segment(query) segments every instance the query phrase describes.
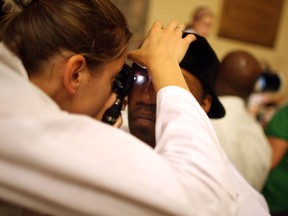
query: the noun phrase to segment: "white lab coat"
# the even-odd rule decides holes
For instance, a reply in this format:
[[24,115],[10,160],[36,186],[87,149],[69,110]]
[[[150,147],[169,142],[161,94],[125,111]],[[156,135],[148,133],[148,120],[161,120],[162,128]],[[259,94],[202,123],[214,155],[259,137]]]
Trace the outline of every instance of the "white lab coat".
[[156,152],[134,137],[122,131],[83,115],[73,115],[62,111],[46,94],[29,82],[27,75],[19,60],[1,45],[0,46],[0,171],[0,198],[33,209],[55,215],[79,216],[88,215],[109,215],[113,216],[130,215],[144,216],[151,215],[175,215],[188,216],[199,215],[203,216],[214,215],[226,216],[237,215],[253,216],[258,215],[268,215],[266,203],[262,199],[231,167],[218,142],[209,120],[207,116],[194,98],[189,92],[178,87],[167,87],[160,90],[157,96],[157,111],[156,136],[157,143]]

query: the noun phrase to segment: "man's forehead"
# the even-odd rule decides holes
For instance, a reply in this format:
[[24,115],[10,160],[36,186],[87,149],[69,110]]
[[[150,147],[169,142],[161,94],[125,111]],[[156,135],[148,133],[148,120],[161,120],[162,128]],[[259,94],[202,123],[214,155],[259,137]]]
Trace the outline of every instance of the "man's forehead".
[[202,85],[199,79],[194,75],[185,69],[181,68],[182,73],[185,79],[186,80],[191,81],[195,81],[196,80],[197,81]]

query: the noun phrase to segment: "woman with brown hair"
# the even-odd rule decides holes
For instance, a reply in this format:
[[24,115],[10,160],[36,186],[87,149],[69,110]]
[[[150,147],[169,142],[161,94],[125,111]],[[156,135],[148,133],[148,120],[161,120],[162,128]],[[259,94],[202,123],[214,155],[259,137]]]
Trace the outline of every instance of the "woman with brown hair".
[[[0,102],[0,198],[5,201],[51,215],[67,215],[72,216],[89,215],[234,215],[237,211],[237,195],[226,164],[209,121],[199,105],[189,91],[181,72],[179,65],[190,43],[196,38],[192,35],[182,38],[183,26],[176,21],[171,21],[165,29],[160,22],[155,22],[140,49],[128,53],[127,46],[131,36],[124,17],[116,7],[107,0],[3,0],[2,10],[8,14],[3,17],[0,27]],[[134,62],[147,68],[152,79],[157,96],[158,115],[156,126],[158,133],[157,146],[158,152],[152,150],[139,140],[124,132],[101,122],[103,113],[115,100],[112,87],[116,77],[124,64],[127,56]],[[201,131],[204,139],[193,133],[187,133],[187,129],[193,125],[195,131]],[[263,215],[263,208],[258,208],[254,215]]]

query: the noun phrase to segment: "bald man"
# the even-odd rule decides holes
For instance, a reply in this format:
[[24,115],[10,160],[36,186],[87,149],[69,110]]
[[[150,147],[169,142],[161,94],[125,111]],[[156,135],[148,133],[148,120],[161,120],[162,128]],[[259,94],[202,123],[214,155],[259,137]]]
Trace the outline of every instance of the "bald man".
[[256,190],[261,191],[267,177],[270,166],[271,158],[271,149],[263,130],[256,120],[248,113],[246,106],[248,98],[253,91],[255,84],[261,73],[261,68],[256,58],[249,53],[244,51],[234,51],[227,54],[222,60],[219,73],[216,82],[216,93],[218,96],[226,111],[226,116],[221,119],[211,121],[219,138],[220,143],[232,162],[244,177]]

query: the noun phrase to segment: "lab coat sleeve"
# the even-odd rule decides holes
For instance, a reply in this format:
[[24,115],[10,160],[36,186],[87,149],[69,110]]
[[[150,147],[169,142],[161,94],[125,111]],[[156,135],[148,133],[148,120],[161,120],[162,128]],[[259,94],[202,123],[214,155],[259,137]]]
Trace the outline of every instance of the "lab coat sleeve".
[[[186,192],[194,199],[193,204],[197,203],[203,207],[209,208],[209,202],[223,207],[228,203],[233,210],[233,200],[236,201],[237,192],[231,176],[231,172],[228,170],[227,159],[222,150],[218,142],[215,132],[207,115],[193,96],[189,92],[177,87],[169,87],[169,90],[162,89],[158,94],[157,105],[156,142],[157,142],[156,151],[180,172],[185,173],[185,175],[193,176],[195,182],[191,184],[191,179],[184,177],[182,180],[188,184],[192,188]],[[178,99],[180,93],[182,98],[181,104]],[[169,122],[173,119],[173,125]]]
[[[221,155],[213,143],[209,143],[213,138],[208,141],[195,141],[194,135],[184,135],[187,125],[200,120],[203,113],[187,112],[195,106],[189,101],[194,98],[183,90],[173,92],[174,88],[163,91],[162,102],[170,100],[171,95],[175,95],[175,105],[163,110],[170,117],[164,115],[157,123],[161,130],[159,143],[163,149],[157,153],[145,144],[129,134],[105,124],[83,116],[72,115],[56,111],[35,116],[26,115],[22,116],[2,116],[0,124],[0,135],[1,139],[0,152],[0,198],[38,211],[56,215],[168,215],[233,215],[236,210],[236,205],[230,192],[217,181],[223,181],[228,184],[229,177],[222,166]],[[204,123],[198,122],[200,127],[210,130],[204,117]]]

